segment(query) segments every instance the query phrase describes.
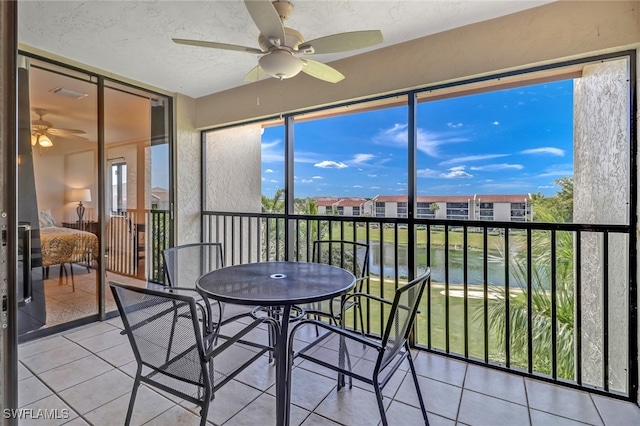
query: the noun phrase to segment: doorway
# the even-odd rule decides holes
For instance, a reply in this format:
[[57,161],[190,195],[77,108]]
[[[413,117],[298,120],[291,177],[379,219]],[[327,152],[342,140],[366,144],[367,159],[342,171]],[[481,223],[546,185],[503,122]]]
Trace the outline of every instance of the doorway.
[[108,288],[108,280],[144,286],[150,281],[163,281],[163,272],[157,254],[171,243],[172,225],[169,209],[172,198],[170,180],[170,129],[171,99],[165,96],[109,80],[101,76],[51,63],[39,58],[25,58],[23,95],[19,96],[22,117],[26,118],[27,126],[20,139],[19,220],[30,232],[28,262],[22,262],[25,279],[31,290],[19,312],[19,334],[22,341],[102,318],[116,308]]

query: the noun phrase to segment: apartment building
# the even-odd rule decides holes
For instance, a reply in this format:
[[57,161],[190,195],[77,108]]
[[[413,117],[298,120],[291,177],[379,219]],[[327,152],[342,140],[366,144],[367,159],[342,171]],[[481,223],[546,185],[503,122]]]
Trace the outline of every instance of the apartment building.
[[[532,218],[531,194],[512,194],[506,195],[474,194],[472,195],[438,196],[418,196],[416,204],[416,218],[464,220],[513,221],[526,221]],[[408,196],[389,196],[379,195],[373,199],[374,217],[389,217],[404,218],[408,217]]]
[[372,201],[362,198],[318,198],[314,200],[318,209],[318,214],[323,215],[323,214],[328,215],[332,214],[342,216],[360,216],[371,215],[371,211]]

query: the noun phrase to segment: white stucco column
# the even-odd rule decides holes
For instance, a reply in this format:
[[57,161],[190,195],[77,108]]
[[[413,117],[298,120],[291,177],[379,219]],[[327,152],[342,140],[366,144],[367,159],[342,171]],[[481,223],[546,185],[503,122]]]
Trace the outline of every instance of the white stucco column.
[[[206,195],[205,210],[229,212],[261,212],[261,165],[261,140],[262,128],[260,124],[250,124],[206,133],[205,154],[205,180],[204,184]],[[246,218],[227,219],[226,227],[227,235],[213,235],[214,239],[224,244],[226,256],[226,264],[262,260],[257,256],[260,233],[260,225],[258,221]],[[233,229],[236,243],[231,254],[231,233]],[[215,232],[215,225],[205,230],[208,234]]]
[[[586,66],[580,79],[575,79],[574,92],[574,223],[628,224],[629,219],[629,169],[630,165],[629,116],[629,64],[627,59],[604,62]],[[582,286],[582,371],[584,384],[603,386],[603,335],[606,327],[603,321],[603,283],[604,279],[603,248],[603,235],[585,232],[581,238],[582,250],[581,266]],[[628,284],[629,280],[628,255],[628,238],[618,234],[610,234],[608,240],[608,297],[609,321],[607,330],[609,334],[609,385],[612,390],[627,391],[626,377],[628,362]]]
[[174,210],[175,216],[176,238],[175,245],[200,242],[201,238],[200,232],[201,226],[200,220],[201,200],[200,190],[201,184],[201,177],[200,166],[201,162],[200,133],[194,126],[195,108],[195,100],[183,95],[179,95],[175,98],[176,122],[176,138],[175,157],[176,161],[175,172],[175,203]]

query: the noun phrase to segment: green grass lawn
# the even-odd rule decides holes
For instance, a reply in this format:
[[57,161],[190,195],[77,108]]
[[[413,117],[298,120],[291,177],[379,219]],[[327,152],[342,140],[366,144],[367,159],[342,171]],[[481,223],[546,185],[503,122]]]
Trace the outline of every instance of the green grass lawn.
[[[387,243],[408,244],[408,229],[404,228],[398,229],[396,242],[395,229],[378,228],[369,230],[369,241],[376,242],[383,241]],[[332,237],[348,240],[354,240],[354,227],[348,223],[343,226],[341,223],[334,223],[332,231]],[[483,234],[478,232],[467,232],[467,244],[470,248],[480,250],[484,248]],[[451,230],[448,234],[449,240],[449,246],[455,246],[462,247],[464,242],[464,234],[461,229],[456,231]],[[444,230],[438,229],[432,229],[430,236],[432,246],[445,246],[445,234]],[[487,245],[490,250],[504,245],[503,241],[505,237],[491,233],[487,237]],[[416,243],[419,245],[427,245],[429,242],[426,229],[418,229],[416,234],[417,238]],[[355,240],[360,241],[367,241],[367,231],[365,227],[355,227]],[[524,243],[526,237],[522,234],[512,233],[510,237],[510,244],[516,244]]]
[[[420,305],[420,312],[417,318],[417,344],[439,349],[446,350],[446,330],[447,326],[444,289],[442,284],[432,282],[430,290],[430,301],[425,289]],[[468,303],[466,324],[468,328],[468,353],[470,357],[484,359],[484,321],[481,314],[485,300],[481,299],[468,298]],[[465,355],[464,333],[465,323],[465,315],[464,298],[449,295],[449,304],[448,328],[449,332],[449,352]],[[375,334],[382,334],[384,324],[381,324],[381,318],[386,318],[388,314],[388,307],[381,308],[381,304],[376,302],[363,306],[363,314],[365,318],[365,328],[367,328],[367,312],[369,312],[369,330]],[[371,277],[368,292],[392,301],[395,289],[395,283],[393,279],[386,279],[384,283],[384,295],[380,290],[380,282],[378,277]],[[496,339],[489,333],[489,355],[497,356],[500,352],[496,343]],[[355,310],[347,313],[347,326],[353,327]],[[429,305],[431,309],[431,327],[429,331]]]

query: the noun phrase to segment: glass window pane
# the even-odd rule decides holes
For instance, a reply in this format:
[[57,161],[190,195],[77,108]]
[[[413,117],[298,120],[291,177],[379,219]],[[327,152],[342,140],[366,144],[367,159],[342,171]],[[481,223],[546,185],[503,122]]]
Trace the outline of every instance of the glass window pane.
[[[393,100],[393,105],[380,102],[358,105],[353,108],[323,111],[312,118],[304,115],[296,118],[294,156],[294,193],[296,199],[313,199],[318,206],[318,213],[322,214],[336,204],[336,212],[346,215],[353,215],[353,206],[357,207],[358,215],[379,215],[384,209],[384,205],[370,202],[380,196],[400,196],[406,204],[408,180],[407,165],[408,158],[407,149],[407,113],[406,98],[402,97]],[[307,213],[302,208],[295,213]]]

